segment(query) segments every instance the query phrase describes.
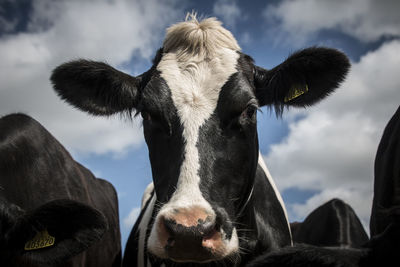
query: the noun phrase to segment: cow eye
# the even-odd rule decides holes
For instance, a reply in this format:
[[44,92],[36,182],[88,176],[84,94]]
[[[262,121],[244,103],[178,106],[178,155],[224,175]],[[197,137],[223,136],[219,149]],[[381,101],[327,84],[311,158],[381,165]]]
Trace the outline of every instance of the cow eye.
[[151,116],[148,112],[144,111],[142,111],[140,112],[142,119],[143,117],[143,120],[149,121],[151,120]]
[[144,125],[148,126],[148,130],[150,130],[158,134],[166,134],[171,137],[172,131],[171,126],[169,122],[161,117],[154,113],[151,113],[144,110],[143,109],[140,113],[142,118],[143,118],[143,125]]
[[242,112],[241,117],[249,119],[253,119],[256,113],[258,108],[257,107],[253,105],[248,105],[250,106],[247,106],[245,110]]

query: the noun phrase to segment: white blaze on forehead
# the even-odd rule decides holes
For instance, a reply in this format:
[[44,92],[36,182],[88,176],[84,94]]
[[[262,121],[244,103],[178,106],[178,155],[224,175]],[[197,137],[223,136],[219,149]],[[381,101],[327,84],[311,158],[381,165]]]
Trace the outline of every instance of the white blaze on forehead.
[[[200,127],[210,118],[216,108],[220,92],[224,84],[228,81],[229,77],[237,71],[236,67],[239,56],[238,52],[240,48],[231,33],[222,27],[220,22],[213,18],[207,19],[199,22],[194,18],[190,21],[180,23],[169,28],[164,43],[162,58],[157,67],[161,77],[165,80],[171,92],[171,96],[183,128],[184,150],[184,160],[181,167],[176,189],[171,198],[161,209],[156,219],[156,222],[160,215],[169,215],[174,209],[193,206],[200,206],[213,217],[216,217],[210,205],[203,197],[199,187],[200,179],[198,172],[200,168],[199,153],[196,144],[198,140]],[[149,239],[154,242],[156,231],[153,226]],[[238,247],[238,242],[235,238],[236,245],[230,244],[230,246]]]

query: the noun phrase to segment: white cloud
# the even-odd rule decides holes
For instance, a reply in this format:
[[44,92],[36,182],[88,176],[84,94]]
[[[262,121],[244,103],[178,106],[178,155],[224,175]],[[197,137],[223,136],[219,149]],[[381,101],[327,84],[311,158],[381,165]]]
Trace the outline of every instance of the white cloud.
[[131,230],[135,223],[139,215],[141,210],[140,207],[136,207],[132,209],[127,217],[123,219],[123,223],[125,228],[129,230]]
[[[375,154],[384,128],[400,103],[400,78],[398,74],[400,69],[400,41],[392,41],[383,45],[378,49],[363,56],[359,62],[353,64],[351,71],[346,81],[337,92],[321,103],[307,111],[291,111],[288,115],[290,133],[281,143],[272,146],[271,151],[265,158],[281,191],[292,187],[302,189],[313,189],[321,192],[302,204],[296,204],[289,208],[293,211],[291,220],[304,218],[312,210],[331,198],[336,197],[342,198],[353,207],[366,225],[369,220],[373,190],[373,171]],[[299,120],[294,119],[301,112],[305,117]]]
[[400,2],[396,0],[384,0],[380,1],[372,0],[327,1],[311,0],[306,0],[290,1],[286,0],[274,5],[269,5],[264,12],[265,19],[277,19],[281,22],[278,31],[283,31],[281,36],[289,34],[293,40],[299,41],[304,40],[312,34],[325,29],[336,29],[353,36],[363,41],[374,41],[383,36],[400,36],[400,18],[399,14],[400,6]]
[[149,60],[161,43],[165,28],[184,15],[173,1],[164,2],[139,0],[133,1],[124,0],[118,1],[49,1],[32,1],[33,8],[28,27],[28,32],[9,35],[0,38],[0,116],[13,112],[25,112],[37,119],[63,143],[71,152],[101,154],[110,152],[119,155],[143,142],[142,131],[138,122],[131,123],[121,120],[118,116],[108,118],[92,117],[76,110],[59,100],[51,88],[49,79],[52,69],[63,62],[82,57],[97,60],[104,60],[116,67],[128,62],[134,54]]
[[237,5],[236,1],[222,0],[217,0],[214,5],[213,8],[213,13],[216,15],[229,26],[234,27],[235,25],[236,20],[240,18],[242,15],[242,13],[240,9]]

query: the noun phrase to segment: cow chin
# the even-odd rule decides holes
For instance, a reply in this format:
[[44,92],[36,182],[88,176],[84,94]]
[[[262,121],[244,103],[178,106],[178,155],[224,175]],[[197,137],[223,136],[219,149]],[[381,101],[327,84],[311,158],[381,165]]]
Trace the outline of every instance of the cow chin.
[[181,263],[187,262],[200,263],[204,263],[222,260],[226,258],[233,259],[239,252],[239,242],[236,228],[233,228],[230,239],[222,228],[213,231],[204,236],[193,236],[181,238],[180,240],[176,240],[166,234],[165,227],[159,218],[157,218],[153,226],[148,240],[148,244],[147,248],[149,252],[158,258],[170,260]]

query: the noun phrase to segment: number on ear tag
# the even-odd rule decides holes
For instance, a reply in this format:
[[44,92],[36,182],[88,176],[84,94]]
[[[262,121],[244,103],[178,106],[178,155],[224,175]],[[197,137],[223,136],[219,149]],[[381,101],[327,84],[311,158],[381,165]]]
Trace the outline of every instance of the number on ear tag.
[[290,95],[289,95],[284,98],[284,102],[286,103],[302,95],[307,92],[309,91],[307,83],[304,88],[295,88],[292,90]]
[[24,249],[27,250],[34,250],[43,248],[53,246],[55,242],[55,237],[54,237],[50,235],[49,234],[47,230],[44,230],[44,231],[37,233],[35,237],[31,240],[25,243],[25,245]]

